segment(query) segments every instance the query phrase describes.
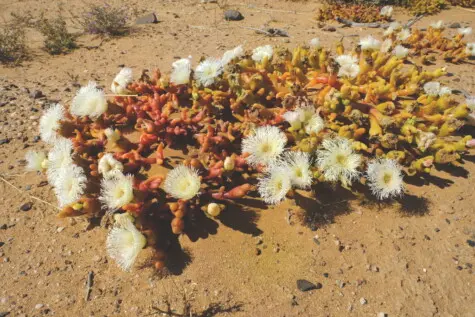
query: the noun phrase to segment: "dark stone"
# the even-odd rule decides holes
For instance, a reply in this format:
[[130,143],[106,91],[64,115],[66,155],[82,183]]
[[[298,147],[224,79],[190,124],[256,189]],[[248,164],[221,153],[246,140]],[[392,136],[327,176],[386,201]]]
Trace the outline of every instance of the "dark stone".
[[470,247],[475,247],[475,241],[468,239],[467,242]]
[[0,241],[0,246],[1,248],[4,244],[5,246],[5,243]]
[[258,248],[256,248],[255,253],[256,255],[260,255],[262,251]]
[[318,289],[316,285],[306,280],[300,279],[298,280],[297,281],[297,287],[300,291],[304,292],[315,289]]
[[6,224],[2,224],[0,227],[1,230],[6,230],[7,229],[7,225]]
[[39,187],[43,187],[49,184],[48,183],[47,181],[42,181],[36,186]]
[[227,10],[224,12],[224,16],[225,20],[232,21],[239,21],[244,19],[244,17],[239,11],[235,10]]
[[4,139],[0,139],[0,145],[7,144],[10,142],[10,139],[6,138]]
[[329,273],[323,273],[323,275],[326,279],[327,278],[329,277]]
[[27,211],[31,210],[31,209],[33,205],[33,203],[29,202],[28,203],[24,203],[24,204],[20,206],[20,210],[23,211]]
[[40,141],[40,136],[36,136],[33,138],[33,142],[34,142],[36,143]]
[[440,229],[438,228],[433,229],[436,231],[434,232],[440,232]]
[[324,31],[331,32],[335,32],[336,30],[336,28],[332,26],[327,26],[322,29]]
[[28,190],[26,191],[31,190],[32,186],[30,185],[27,185],[25,186],[25,190]]
[[143,16],[136,19],[135,24],[141,25],[142,24],[149,24],[158,23],[158,21],[157,17],[155,13],[150,13],[148,14]]
[[43,91],[37,90],[32,90],[34,91],[30,92],[29,96],[34,99],[37,99],[45,96],[44,95],[42,92]]
[[321,283],[317,282],[316,285],[316,289],[321,289],[323,286]]
[[460,270],[464,269],[460,266],[457,266],[456,269],[460,271]]
[[455,22],[451,24],[450,23],[449,28],[455,29],[460,28],[462,27],[460,23],[456,22]]
[[40,111],[39,110],[33,107],[30,108],[31,111],[36,113],[36,112]]
[[11,313],[9,312],[0,312],[0,317],[5,317],[9,315]]

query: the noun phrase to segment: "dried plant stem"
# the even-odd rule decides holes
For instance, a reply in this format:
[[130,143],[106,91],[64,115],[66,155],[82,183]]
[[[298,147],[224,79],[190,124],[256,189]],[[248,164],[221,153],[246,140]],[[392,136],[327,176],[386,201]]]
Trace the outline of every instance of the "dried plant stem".
[[50,206],[57,210],[61,210],[61,209],[46,201],[42,199],[27,193],[23,191],[14,185],[10,182],[6,180],[3,176],[0,175],[0,180],[1,180],[8,185],[13,188],[17,190],[19,193],[24,194],[28,196],[32,199],[41,202]]

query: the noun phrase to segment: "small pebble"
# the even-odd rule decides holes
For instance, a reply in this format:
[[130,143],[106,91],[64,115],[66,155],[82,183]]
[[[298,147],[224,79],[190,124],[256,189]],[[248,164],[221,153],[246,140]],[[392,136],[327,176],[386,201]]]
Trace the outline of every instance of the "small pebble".
[[243,15],[238,11],[236,10],[227,10],[224,12],[224,16],[225,20],[232,21],[239,21],[244,19]]
[[475,247],[475,241],[468,239],[467,242],[470,247]]
[[377,315],[377,317],[388,317],[388,315],[387,314],[383,312],[379,312]]
[[362,297],[361,299],[360,297],[360,304],[363,305],[367,304],[367,300],[366,299]]
[[[317,283],[317,285],[314,284],[313,283],[303,279],[299,279],[298,281],[297,279],[297,288],[301,291],[303,292],[315,289],[319,289],[323,287],[322,286],[320,283]],[[318,284],[319,284],[321,285],[318,286]]]
[[31,210],[31,209],[33,205],[33,203],[29,202],[28,203],[24,203],[24,204],[20,206],[20,210],[23,211],[27,211]]
[[44,305],[42,304],[36,304],[35,307],[35,309],[40,309],[44,307]]
[[65,228],[66,227],[58,227],[56,231],[59,233],[63,231]]

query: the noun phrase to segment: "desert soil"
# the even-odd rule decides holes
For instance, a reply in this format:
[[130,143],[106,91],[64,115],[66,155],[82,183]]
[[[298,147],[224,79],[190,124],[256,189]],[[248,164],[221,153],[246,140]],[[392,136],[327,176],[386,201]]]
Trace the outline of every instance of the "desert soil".
[[[335,23],[335,32],[322,31],[313,19],[317,2],[252,1],[202,4],[197,1],[150,1],[134,0],[126,3],[140,14],[153,11],[158,13],[160,24],[135,26],[130,36],[103,41],[91,36],[80,37],[81,47],[68,55],[50,56],[41,50],[42,37],[33,30],[27,36],[33,59],[15,67],[0,67],[0,141],[0,172],[3,178],[18,188],[20,192],[2,181],[0,186],[0,316],[138,316],[159,315],[155,307],[165,309],[167,300],[179,314],[187,302],[196,316],[375,316],[382,312],[391,316],[475,316],[475,276],[473,272],[475,245],[474,187],[475,157],[469,155],[462,167],[436,171],[429,181],[408,180],[406,197],[391,204],[368,203],[345,191],[323,188],[315,193],[320,205],[305,192],[277,207],[252,206],[224,212],[217,222],[207,221],[194,234],[179,236],[179,244],[171,247],[168,276],[157,276],[152,269],[138,267],[130,273],[122,272],[105,253],[106,227],[90,225],[85,219],[57,219],[55,208],[28,196],[33,195],[55,204],[56,199],[44,176],[24,172],[22,161],[27,150],[45,150],[45,145],[38,141],[38,119],[44,106],[56,100],[68,105],[79,85],[93,79],[108,89],[113,77],[123,65],[133,68],[137,78],[143,69],[159,68],[166,73],[175,59],[192,55],[195,65],[201,55],[218,56],[227,49],[242,44],[248,49],[266,44],[294,47],[318,36],[325,45],[333,45],[343,35],[382,34],[380,29],[342,28]],[[8,20],[11,12],[45,11],[52,17],[59,6],[53,1],[20,1],[0,0],[2,19]],[[474,63],[447,66],[451,75],[441,81],[453,88],[463,88],[475,95]],[[474,26],[475,13],[457,8],[421,20],[415,27],[426,27],[431,21],[440,20]],[[271,38],[260,35],[244,27],[259,27],[265,24],[289,31],[290,38]],[[227,22],[222,19],[224,8],[239,9],[246,19],[238,22]],[[68,0],[63,2],[63,11],[80,13],[86,3]],[[299,279],[305,279],[322,287],[308,292],[299,291],[295,282]],[[88,301],[85,295],[85,285],[89,272],[93,272],[93,283]],[[406,12],[396,11],[395,19],[406,22],[410,17]],[[303,225],[301,219],[305,212],[314,218],[310,226]],[[355,43],[359,37],[349,37],[344,39],[347,47]],[[45,97],[34,98],[35,90],[40,91]]]

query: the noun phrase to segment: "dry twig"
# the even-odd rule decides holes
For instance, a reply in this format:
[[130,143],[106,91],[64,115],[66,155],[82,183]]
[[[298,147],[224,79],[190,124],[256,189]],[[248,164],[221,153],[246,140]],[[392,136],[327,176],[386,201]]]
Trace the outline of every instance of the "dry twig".
[[19,193],[24,194],[30,197],[30,198],[46,204],[56,209],[56,210],[60,210],[61,209],[48,202],[42,199],[27,193],[23,191],[14,185],[10,182],[5,179],[1,174],[0,176],[0,180],[2,181],[11,187],[17,190]]

